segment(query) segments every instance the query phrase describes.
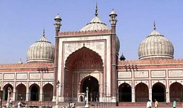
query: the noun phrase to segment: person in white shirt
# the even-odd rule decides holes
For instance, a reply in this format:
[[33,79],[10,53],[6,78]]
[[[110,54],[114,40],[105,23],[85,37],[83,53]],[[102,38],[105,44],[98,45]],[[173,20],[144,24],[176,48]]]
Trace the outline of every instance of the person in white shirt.
[[149,108],[153,107],[152,106],[152,104],[150,100],[148,100],[147,103],[146,107]]
[[9,106],[12,107],[13,102],[10,98],[9,102]]
[[21,108],[22,104],[21,106],[21,102],[18,102],[18,108]]

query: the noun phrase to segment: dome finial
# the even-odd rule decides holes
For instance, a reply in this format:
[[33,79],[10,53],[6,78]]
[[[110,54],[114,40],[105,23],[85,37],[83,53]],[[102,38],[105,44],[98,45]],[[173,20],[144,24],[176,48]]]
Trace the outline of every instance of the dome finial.
[[43,37],[45,37],[45,29],[43,29]]
[[152,29],[156,30],[156,24],[154,19],[154,28]]
[[95,15],[96,16],[98,16],[98,11],[97,2],[96,4]]

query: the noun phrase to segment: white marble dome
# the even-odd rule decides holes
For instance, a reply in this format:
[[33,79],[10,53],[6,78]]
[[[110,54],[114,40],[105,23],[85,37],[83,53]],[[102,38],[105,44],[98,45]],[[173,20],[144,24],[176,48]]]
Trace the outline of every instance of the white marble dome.
[[[90,22],[85,25],[87,26],[85,26],[81,29],[79,30],[82,31],[86,31],[101,30],[110,30],[110,29],[106,24],[102,22],[98,16],[98,10],[97,5],[95,11],[95,16],[94,17]],[[120,42],[118,36],[116,36],[116,52],[119,53],[120,47]],[[109,14],[116,14],[114,11],[114,10]]]
[[173,59],[174,57],[174,48],[172,43],[166,38],[162,35],[156,30],[155,23],[154,24],[154,29],[149,36],[145,37],[147,38],[143,40],[139,46],[138,52],[139,58],[139,59],[143,60],[144,59]]
[[43,37],[39,40],[37,41],[28,48],[27,55],[27,61],[28,63],[33,62],[53,62],[54,60],[54,47],[51,43],[51,42],[48,41],[45,36],[44,31],[43,33]]
[[98,9],[96,5],[95,14],[94,18],[81,29],[79,30],[82,31],[87,31],[100,30],[110,30],[110,29],[106,24],[102,22],[98,16],[98,11],[97,13]]

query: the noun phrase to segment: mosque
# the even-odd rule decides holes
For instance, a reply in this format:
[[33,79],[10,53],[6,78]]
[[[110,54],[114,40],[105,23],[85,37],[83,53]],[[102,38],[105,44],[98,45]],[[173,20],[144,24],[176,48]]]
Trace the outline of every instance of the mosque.
[[117,19],[117,14],[114,10],[109,14],[110,28],[98,17],[98,9],[96,5],[95,13],[93,19],[78,31],[68,32],[60,32],[62,18],[58,15],[54,18],[55,22],[54,26],[55,28],[55,45],[54,45],[46,39],[45,31],[43,31],[43,36],[29,47],[27,51],[27,63],[23,63],[21,60],[17,63],[13,64],[0,64],[0,77],[1,81],[0,85],[2,92],[1,97],[4,101],[10,98],[14,101],[24,100],[25,101],[49,101],[54,102],[58,99],[59,102],[73,101],[78,102],[82,102],[86,94],[86,88],[89,92],[89,101],[110,102],[145,102],[149,99],[152,100],[156,99],[160,102],[170,102],[174,99],[181,102],[183,99],[183,59],[174,59],[174,48],[172,43],[163,35],[157,31],[155,23],[151,33],[139,44],[138,55],[140,59],[131,61],[126,60],[124,55],[119,56],[120,42],[116,33]]

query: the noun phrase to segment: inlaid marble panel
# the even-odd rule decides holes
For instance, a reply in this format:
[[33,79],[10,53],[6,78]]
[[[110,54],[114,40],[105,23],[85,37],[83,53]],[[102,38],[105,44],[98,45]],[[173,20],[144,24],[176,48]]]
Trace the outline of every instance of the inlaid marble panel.
[[118,72],[118,78],[131,78],[131,72]]
[[141,77],[148,77],[148,71],[146,70],[140,70],[135,72],[134,71],[135,75],[136,78]]
[[27,79],[27,77],[28,79],[27,74],[19,74],[18,72],[17,77],[17,79]]
[[4,78],[5,80],[8,79],[14,79],[15,75],[14,74],[6,73],[8,74],[4,74]]
[[40,79],[41,78],[40,75],[41,74],[31,73],[30,75],[30,79]]
[[43,75],[43,79],[54,79],[54,73],[44,73]]
[[183,77],[183,70],[169,70],[168,73],[169,73],[169,77]]
[[151,76],[154,77],[165,77],[165,71],[163,70],[161,71],[151,71]]

